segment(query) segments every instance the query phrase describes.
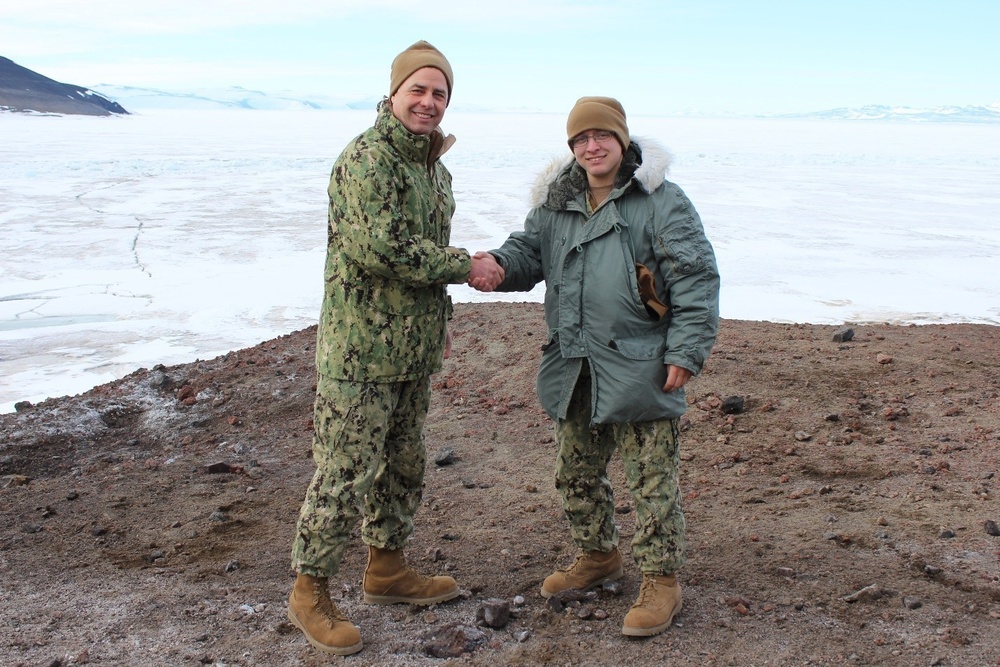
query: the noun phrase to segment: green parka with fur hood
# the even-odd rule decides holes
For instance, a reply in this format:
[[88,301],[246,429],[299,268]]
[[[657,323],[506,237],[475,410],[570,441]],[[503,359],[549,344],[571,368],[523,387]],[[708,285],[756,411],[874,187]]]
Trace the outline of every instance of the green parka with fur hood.
[[[550,417],[563,420],[585,360],[589,361],[593,424],[637,422],[679,417],[687,409],[683,389],[665,393],[666,365],[678,365],[697,375],[708,357],[718,330],[720,280],[714,253],[694,206],[678,186],[665,180],[671,156],[655,142],[635,138],[625,152],[614,188],[604,203],[588,218],[586,195],[587,174],[571,156],[555,161],[538,178],[532,193],[532,207],[522,231],[511,234],[501,248],[491,251],[506,272],[498,291],[526,291],[544,279],[546,286],[544,303],[548,334],[537,378],[539,399]],[[654,274],[658,299],[669,307],[667,315],[657,321],[640,300],[635,263],[645,264]]]

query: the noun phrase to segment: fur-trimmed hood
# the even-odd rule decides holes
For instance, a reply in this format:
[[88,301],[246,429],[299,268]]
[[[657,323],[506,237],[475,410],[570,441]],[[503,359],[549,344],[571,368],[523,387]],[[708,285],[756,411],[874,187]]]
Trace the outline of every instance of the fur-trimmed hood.
[[[620,189],[631,180],[646,193],[650,194],[662,185],[672,162],[672,155],[660,144],[652,139],[633,137],[629,147],[625,152],[620,170],[616,179],[615,189]],[[537,177],[531,190],[529,203],[532,208],[543,206],[558,210],[564,209],[567,203],[586,188],[586,172],[576,163],[574,155],[570,154],[553,160]]]

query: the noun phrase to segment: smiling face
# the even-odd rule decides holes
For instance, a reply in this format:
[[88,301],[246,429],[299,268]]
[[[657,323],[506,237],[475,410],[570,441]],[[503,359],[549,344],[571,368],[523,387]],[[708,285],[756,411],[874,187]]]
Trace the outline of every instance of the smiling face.
[[576,161],[588,173],[588,181],[591,186],[601,187],[613,184],[623,157],[623,149],[613,132],[609,138],[606,132],[590,129],[573,138],[571,143]]
[[413,134],[428,135],[441,124],[448,101],[448,88],[446,76],[439,70],[433,67],[425,67],[417,70],[405,80],[390,100],[393,115]]

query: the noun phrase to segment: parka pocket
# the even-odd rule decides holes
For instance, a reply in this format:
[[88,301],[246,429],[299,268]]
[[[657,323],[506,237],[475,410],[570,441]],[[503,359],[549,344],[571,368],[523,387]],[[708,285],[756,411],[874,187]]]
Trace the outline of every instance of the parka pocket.
[[633,360],[643,360],[662,359],[666,352],[666,340],[664,334],[657,334],[649,336],[611,339],[609,347],[618,351],[623,357]]
[[655,243],[658,253],[665,257],[669,260],[672,271],[679,276],[684,276],[703,271],[708,265],[712,253],[710,245],[704,237],[691,233],[670,238],[661,235],[656,238]]
[[664,334],[612,339],[607,346],[595,346],[591,352],[590,361],[596,374],[594,423],[642,422],[678,416],[683,413],[683,398],[661,390],[666,380],[666,368],[662,362],[667,348]]

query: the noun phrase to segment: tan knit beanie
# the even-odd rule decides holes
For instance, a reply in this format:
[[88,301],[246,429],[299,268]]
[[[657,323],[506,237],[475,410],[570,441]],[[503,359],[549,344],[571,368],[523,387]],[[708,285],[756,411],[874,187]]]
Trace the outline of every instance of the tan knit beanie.
[[448,101],[450,101],[453,85],[453,73],[449,63],[442,53],[426,41],[421,40],[415,43],[399,54],[393,61],[391,67],[391,73],[390,96],[394,95],[406,79],[419,69],[426,67],[433,67],[440,70],[445,76],[448,87]]
[[567,133],[569,141],[581,133],[591,129],[604,130],[614,132],[623,148],[627,149],[630,141],[625,112],[621,104],[615,98],[595,96],[589,96],[578,99],[567,120]]

